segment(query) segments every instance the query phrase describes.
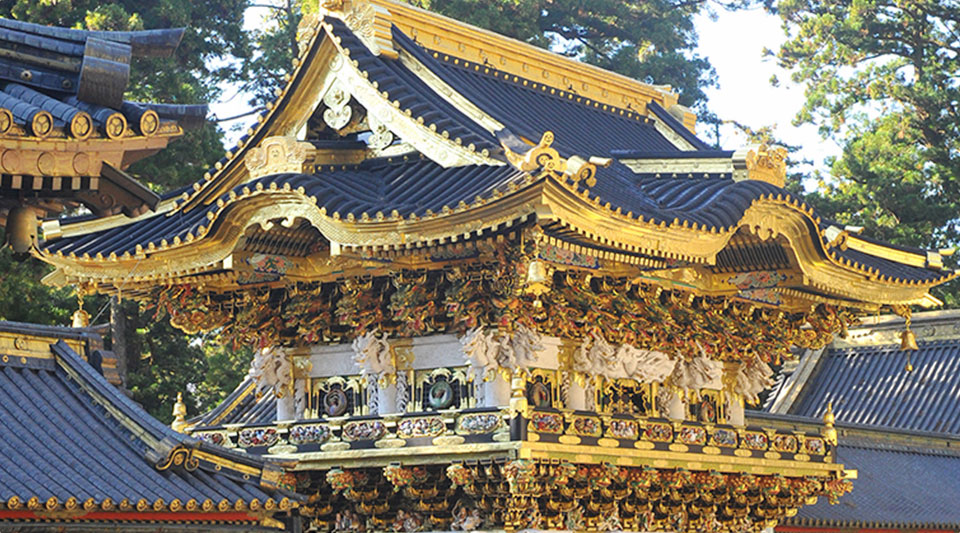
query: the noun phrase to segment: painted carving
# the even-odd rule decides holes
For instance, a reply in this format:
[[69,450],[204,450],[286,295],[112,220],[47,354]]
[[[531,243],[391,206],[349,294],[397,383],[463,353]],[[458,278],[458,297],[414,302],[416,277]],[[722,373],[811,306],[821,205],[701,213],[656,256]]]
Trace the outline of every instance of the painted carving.
[[352,109],[349,104],[351,96],[349,92],[339,83],[335,82],[328,90],[323,98],[323,102],[327,107],[323,114],[323,118],[325,123],[334,130],[338,130],[346,126],[350,121],[352,117]]
[[243,161],[253,179],[269,175],[283,173],[301,173],[306,172],[308,159],[312,159],[314,148],[310,143],[301,142],[292,137],[279,136],[265,138],[260,145],[250,150]]
[[607,342],[600,333],[594,331],[589,334],[574,353],[573,367],[576,372],[591,376],[601,376],[608,379],[631,378],[641,382],[662,382],[673,372],[676,362],[664,353],[655,351],[642,350],[626,344],[615,347]]
[[289,392],[286,386],[293,382],[293,366],[284,352],[280,348],[268,347],[257,351],[252,361],[248,376],[256,382],[256,392],[258,396],[272,389],[277,398],[282,398]]
[[723,362],[712,360],[704,356],[697,356],[688,361],[682,361],[678,363],[670,377],[671,384],[675,387],[684,391],[698,391],[703,388],[718,389],[722,388],[722,378]]
[[478,378],[485,380],[494,379],[496,370],[512,371],[529,369],[538,360],[537,352],[542,351],[541,337],[537,332],[525,326],[519,326],[512,335],[498,335],[494,333],[484,333],[483,328],[476,328],[469,330],[465,336],[460,339],[468,365],[468,379],[472,380]]
[[481,326],[468,331],[460,340],[468,365],[467,378],[472,381],[478,379],[489,381],[495,377],[497,369],[497,344],[494,338],[496,333],[485,333]]
[[374,150],[381,150],[388,147],[393,143],[394,137],[393,133],[382,123],[372,115],[368,114],[367,118],[371,133],[367,141],[368,147]]
[[785,182],[787,150],[779,146],[769,146],[764,143],[749,150],[746,156],[746,166],[749,173],[749,179],[764,181],[783,188]]
[[294,379],[294,404],[296,417],[299,419],[305,418],[307,407],[308,390],[307,389],[307,379]]

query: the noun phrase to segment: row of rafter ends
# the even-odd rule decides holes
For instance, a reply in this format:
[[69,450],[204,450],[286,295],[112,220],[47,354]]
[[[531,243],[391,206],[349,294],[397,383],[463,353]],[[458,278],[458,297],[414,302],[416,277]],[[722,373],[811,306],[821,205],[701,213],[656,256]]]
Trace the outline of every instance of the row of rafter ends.
[[123,102],[118,109],[87,103],[71,97],[61,101],[26,86],[8,82],[0,91],[0,136],[33,137],[41,139],[62,139],[69,138],[79,141],[94,137],[107,138],[115,140],[140,135],[147,137],[159,134],[176,134],[180,132],[174,121],[161,121],[157,112],[135,102]]
[[77,497],[71,497],[62,502],[55,496],[43,500],[34,495],[25,501],[17,496],[13,496],[4,501],[0,500],[0,508],[8,510],[23,510],[43,512],[70,511],[167,512],[207,512],[211,513],[243,511],[262,512],[275,512],[286,511],[298,507],[298,503],[285,497],[279,500],[269,498],[262,502],[255,498],[250,500],[238,499],[231,501],[227,499],[216,501],[208,498],[201,501],[194,499],[183,502],[178,499],[167,502],[160,498],[150,501],[144,498],[123,499],[119,503],[107,498],[98,501],[91,497],[81,502]]
[[62,191],[97,190],[99,186],[99,177],[73,176],[40,176],[0,173],[0,195],[4,190],[27,191]]
[[838,520],[798,517],[784,519],[783,525],[822,527],[837,528],[854,528],[880,530],[885,529],[918,530],[960,530],[960,522],[922,522],[851,520]]

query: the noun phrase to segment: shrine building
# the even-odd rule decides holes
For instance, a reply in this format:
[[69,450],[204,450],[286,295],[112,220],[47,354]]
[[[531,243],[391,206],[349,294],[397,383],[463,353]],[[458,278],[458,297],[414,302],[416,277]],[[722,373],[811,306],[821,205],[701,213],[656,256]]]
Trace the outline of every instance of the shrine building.
[[[195,182],[165,197],[148,197],[123,178],[126,161],[160,147],[195,110],[102,101],[126,120],[122,141],[90,137],[109,147],[112,159],[88,153],[89,167],[47,171],[40,166],[7,170],[7,154],[20,151],[10,135],[45,143],[12,109],[11,132],[0,134],[4,167],[1,198],[16,209],[71,195],[95,216],[49,219],[24,248],[55,268],[45,281],[56,286],[75,286],[80,297],[94,293],[120,294],[154,307],[160,317],[189,334],[214,332],[218,341],[257,350],[248,377],[223,403],[208,412],[176,423],[182,434],[155,428],[150,476],[165,475],[159,466],[183,449],[185,458],[220,457],[259,472],[231,483],[252,483],[257,504],[227,499],[226,507],[248,517],[270,511],[255,527],[281,527],[291,531],[758,531],[795,521],[807,510],[852,498],[844,494],[858,490],[857,471],[839,455],[835,415],[819,396],[800,419],[789,410],[754,414],[745,404],[757,404],[766,389],[786,390],[773,372],[802,352],[821,352],[863,317],[892,311],[899,348],[916,348],[910,310],[941,304],[929,291],[958,275],[943,264],[949,252],[892,246],[825,218],[785,186],[786,150],[753,144],[735,150],[716,150],[696,136],[696,117],[669,87],[646,84],[392,0],[322,0],[319,14],[304,17],[289,80],[238,143]],[[113,175],[119,192],[108,207],[82,195]],[[76,356],[56,352],[39,372],[82,363]],[[0,503],[0,518],[31,492],[12,488]],[[218,458],[177,475],[223,475]],[[45,98],[60,98],[61,88],[27,88]],[[60,141],[52,156],[92,141]],[[143,116],[155,117],[158,130],[146,136]],[[17,520],[43,519],[40,509]],[[219,509],[218,498],[191,496],[196,503],[208,499]]]

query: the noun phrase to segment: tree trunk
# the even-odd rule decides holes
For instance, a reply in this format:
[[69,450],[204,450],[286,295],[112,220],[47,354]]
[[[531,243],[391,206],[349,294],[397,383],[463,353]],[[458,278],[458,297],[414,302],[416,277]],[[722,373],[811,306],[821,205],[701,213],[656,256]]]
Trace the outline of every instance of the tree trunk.
[[117,371],[120,377],[122,389],[126,389],[128,367],[126,333],[126,320],[121,303],[117,296],[112,296],[110,300],[110,317],[111,339],[111,348],[115,355]]

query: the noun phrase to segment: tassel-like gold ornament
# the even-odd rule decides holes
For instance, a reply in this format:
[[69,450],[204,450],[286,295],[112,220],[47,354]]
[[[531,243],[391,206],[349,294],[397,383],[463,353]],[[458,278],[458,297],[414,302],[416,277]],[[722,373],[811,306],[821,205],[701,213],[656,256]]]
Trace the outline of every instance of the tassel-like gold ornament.
[[919,350],[919,348],[915,334],[912,330],[908,329],[901,333],[901,350],[906,351],[914,351]]
[[171,425],[171,428],[178,432],[183,432],[187,425],[185,417],[186,415],[186,407],[182,397],[182,392],[178,392],[176,402],[173,407],[172,413],[175,418]]

